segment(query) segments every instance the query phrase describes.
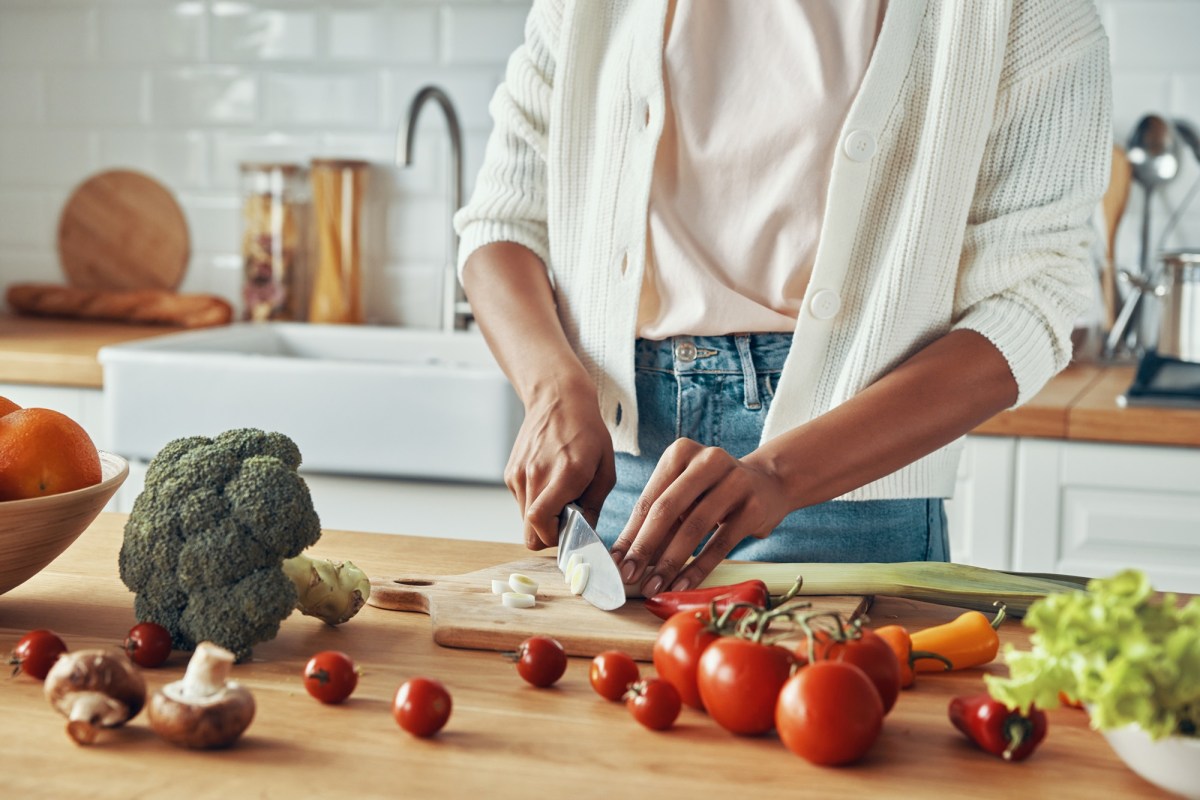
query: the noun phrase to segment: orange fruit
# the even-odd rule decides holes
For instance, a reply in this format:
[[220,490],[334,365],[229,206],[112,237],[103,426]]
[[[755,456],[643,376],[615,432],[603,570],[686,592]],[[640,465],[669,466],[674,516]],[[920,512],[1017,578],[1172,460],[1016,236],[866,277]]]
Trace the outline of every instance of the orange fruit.
[[98,451],[84,429],[70,417],[53,410],[41,408],[26,408],[12,411],[0,417],[0,501],[30,498],[76,490],[99,483],[102,477]]
[[22,407],[5,397],[0,396],[0,416],[6,415],[11,412],[19,409]]

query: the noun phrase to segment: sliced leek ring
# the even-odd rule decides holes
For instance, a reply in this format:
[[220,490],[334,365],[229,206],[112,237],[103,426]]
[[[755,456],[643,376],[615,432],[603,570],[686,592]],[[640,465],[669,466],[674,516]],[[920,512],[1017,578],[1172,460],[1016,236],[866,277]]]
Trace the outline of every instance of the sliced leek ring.
[[566,563],[564,569],[564,579],[566,583],[570,584],[572,571],[578,565],[583,563],[582,556],[577,552],[571,554]]
[[502,594],[511,590],[508,582],[503,580],[493,579],[491,582],[491,590],[493,594]]
[[508,585],[512,591],[533,596],[537,594],[538,586],[537,582],[527,576],[520,573],[513,573],[509,576]]
[[535,606],[535,599],[533,595],[519,592],[509,591],[501,595],[502,602],[504,606],[512,608],[529,608]]
[[575,565],[569,574],[570,590],[575,595],[581,595],[586,588],[590,575],[590,564],[581,562]]

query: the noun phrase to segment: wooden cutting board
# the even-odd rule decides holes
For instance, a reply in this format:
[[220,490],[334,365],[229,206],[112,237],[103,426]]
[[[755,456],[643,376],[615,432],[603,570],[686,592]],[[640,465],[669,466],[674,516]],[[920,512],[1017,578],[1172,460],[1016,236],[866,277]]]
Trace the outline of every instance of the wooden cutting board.
[[57,247],[63,270],[70,285],[84,289],[125,290],[148,289],[175,290],[182,282],[190,254],[188,226],[182,210],[169,190],[151,177],[131,170],[109,170],[90,177],[73,191],[60,216],[57,235]]
[[[501,651],[513,651],[523,640],[535,634],[555,637],[570,655],[591,657],[610,649],[621,650],[641,661],[651,661],[653,644],[662,621],[646,610],[639,598],[630,599],[622,608],[611,612],[602,611],[570,593],[553,557],[533,557],[458,575],[408,575],[373,579],[369,604],[387,610],[426,612],[431,618],[434,640],[442,646]],[[525,574],[539,583],[537,603],[532,609],[514,609],[503,606],[499,596],[491,593],[491,579],[505,580],[514,572]],[[869,602],[862,596],[823,596],[802,598],[812,603],[813,610],[840,612],[847,620],[865,612]]]

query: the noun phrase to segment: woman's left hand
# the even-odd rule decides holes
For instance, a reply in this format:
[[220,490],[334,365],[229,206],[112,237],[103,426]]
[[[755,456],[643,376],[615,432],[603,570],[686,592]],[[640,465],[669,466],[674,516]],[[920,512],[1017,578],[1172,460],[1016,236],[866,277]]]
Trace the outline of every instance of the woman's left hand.
[[[612,550],[626,584],[640,583],[644,596],[652,596],[664,590],[680,590],[696,586],[745,537],[765,538],[793,508],[777,475],[750,456],[740,461],[721,448],[705,446],[682,437],[665,450]],[[689,558],[706,535],[715,531],[700,553],[688,564]]]

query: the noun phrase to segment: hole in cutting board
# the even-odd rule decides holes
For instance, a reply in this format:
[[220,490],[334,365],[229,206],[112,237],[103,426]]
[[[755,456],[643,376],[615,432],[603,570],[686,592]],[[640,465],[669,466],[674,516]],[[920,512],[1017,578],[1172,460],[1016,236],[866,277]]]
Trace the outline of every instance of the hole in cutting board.
[[432,586],[434,581],[417,579],[395,579],[393,583],[409,586]]

